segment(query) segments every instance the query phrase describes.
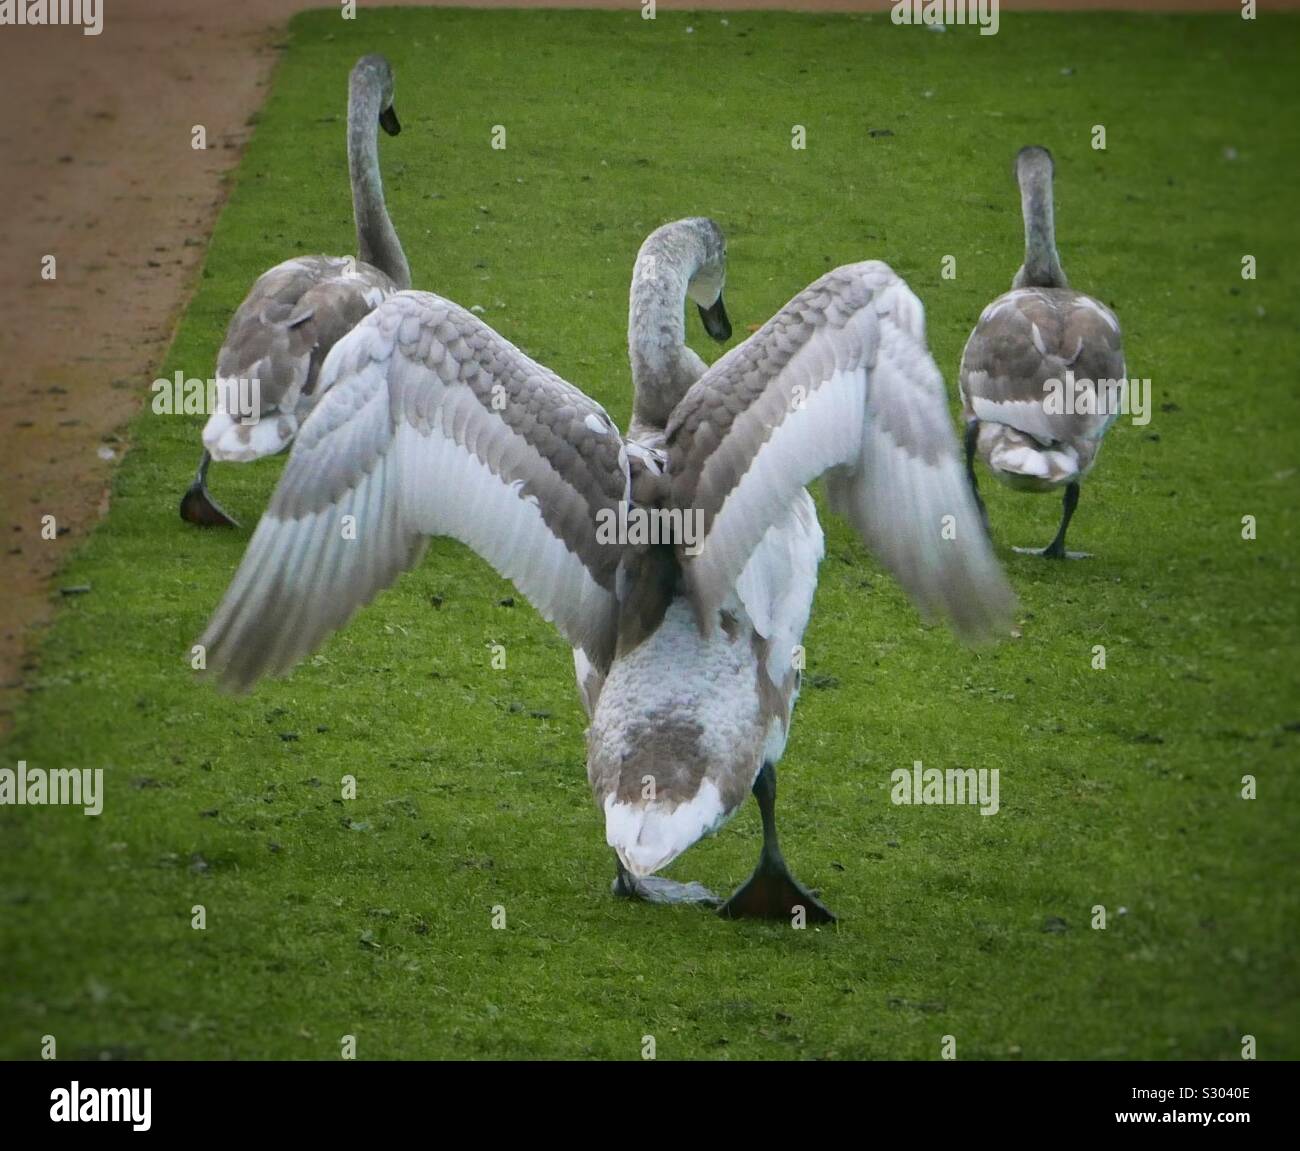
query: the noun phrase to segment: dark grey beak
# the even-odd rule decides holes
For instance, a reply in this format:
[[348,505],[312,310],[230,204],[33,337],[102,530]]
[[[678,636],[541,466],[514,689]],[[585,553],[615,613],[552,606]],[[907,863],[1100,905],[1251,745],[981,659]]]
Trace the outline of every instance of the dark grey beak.
[[717,341],[724,342],[730,339],[732,334],[732,327],[726,311],[721,293],[714,304],[707,308],[697,305],[703,324],[708,335]]
[[400,133],[401,127],[394,106],[390,105],[381,112],[379,118],[379,123],[385,132],[391,136],[395,136]]

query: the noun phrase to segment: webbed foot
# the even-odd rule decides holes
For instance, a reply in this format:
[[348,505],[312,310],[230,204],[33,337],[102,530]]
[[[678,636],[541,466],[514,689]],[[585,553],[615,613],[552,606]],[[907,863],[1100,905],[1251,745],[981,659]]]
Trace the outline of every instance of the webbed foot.
[[697,904],[717,908],[722,902],[718,896],[698,882],[682,883],[658,876],[634,877],[620,866],[611,888],[614,895],[657,904]]
[[781,858],[771,859],[765,855],[748,881],[737,890],[718,911],[719,916],[730,918],[792,919],[799,908],[803,908],[805,923],[836,923],[836,916],[810,892],[796,881]]

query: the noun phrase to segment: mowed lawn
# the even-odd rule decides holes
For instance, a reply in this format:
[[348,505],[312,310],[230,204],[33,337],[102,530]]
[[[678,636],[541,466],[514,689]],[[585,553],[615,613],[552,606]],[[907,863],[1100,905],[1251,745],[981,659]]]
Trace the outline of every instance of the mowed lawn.
[[[92,589],[63,603],[3,764],[105,769],[104,811],[0,807],[0,1056],[33,1059],[51,1034],[62,1058],[339,1058],[342,1036],[356,1036],[357,1057],[640,1057],[650,1035],[659,1058],[938,1058],[946,1035],[960,1058],[1238,1058],[1249,1034],[1262,1058],[1300,1057],[1297,961],[1297,464],[1296,177],[1300,20],[1004,14],[998,36],[895,27],[885,17],[604,13],[364,11],[351,23],[328,11],[299,18],[213,238],[200,284],[160,374],[210,377],[226,321],[259,271],[296,253],[353,251],[343,138],[347,71],[361,52],[384,51],[395,64],[402,135],[380,140],[386,191],[418,285],[453,298],[597,399],[625,427],[631,404],[625,345],[627,280],[640,240],[666,219],[709,213],[729,234],[728,303],[739,339],[825,269],[870,257],[888,260],[927,304],[930,344],[954,397],[961,347],[983,305],[1008,288],[1022,251],[1012,156],[1030,142],[1055,151],[1059,245],[1072,283],[1111,304],[1123,322],[1131,375],[1153,381],[1150,423],[1115,425],[1085,489],[1069,542],[1095,559],[1054,565],[1009,550],[1051,539],[1060,502],[983,485],[999,550],[1020,597],[1020,637],[977,655],[926,625],[842,523],[824,515],[829,545],[807,643],[809,670],[782,770],[779,820],[790,865],[842,918],[837,927],[802,931],[614,900],[611,856],[585,779],[583,725],[566,645],[509,586],[467,550],[446,541],[291,677],[232,700],[190,671],[188,653],[234,570],[282,462],[212,468],[212,490],[247,526],[207,534],[180,523],[175,508],[196,461],[200,419],[148,412],[148,383],[105,519],[58,582]],[[890,772],[914,763],[1000,770],[1000,811],[890,803]],[[760,840],[754,804],[670,871],[727,892],[750,873]],[[691,312],[689,339],[710,359],[718,355]]]

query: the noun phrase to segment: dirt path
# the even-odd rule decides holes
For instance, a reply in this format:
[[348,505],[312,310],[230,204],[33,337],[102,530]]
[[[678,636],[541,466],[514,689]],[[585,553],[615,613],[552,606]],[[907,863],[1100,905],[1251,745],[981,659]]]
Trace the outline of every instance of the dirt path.
[[[223,198],[221,176],[236,164],[277,55],[273,45],[292,12],[316,5],[309,0],[112,0],[104,5],[103,34],[90,38],[74,28],[0,27],[0,196],[0,250],[7,254],[0,269],[0,528],[7,536],[0,564],[0,729],[4,729],[28,671],[27,641],[52,617],[51,576],[106,509],[110,470],[125,448],[122,429],[142,403],[194,283],[196,270]],[[888,10],[888,0],[704,0],[708,9]],[[1027,8],[1237,8],[1237,0],[1038,0]],[[480,0],[485,7],[637,7],[637,0]],[[192,151],[189,137],[194,124],[206,125],[208,150]],[[41,279],[42,258],[55,256],[55,280]],[[42,539],[43,516],[55,516],[56,538]],[[663,0],[661,10],[694,5]]]

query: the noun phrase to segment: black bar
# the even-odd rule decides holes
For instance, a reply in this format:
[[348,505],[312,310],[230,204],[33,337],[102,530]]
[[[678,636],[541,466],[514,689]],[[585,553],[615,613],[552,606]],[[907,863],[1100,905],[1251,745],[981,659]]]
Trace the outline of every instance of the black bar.
[[1252,1061],[1167,1063],[991,1063],[935,1062],[852,1064],[713,1064],[706,1068],[670,1062],[614,1065],[383,1063],[340,1061],[309,1063],[140,1063],[52,1062],[9,1063],[0,1073],[5,1136],[74,1133],[91,1140],[110,1133],[135,1134],[132,1121],[52,1120],[53,1108],[66,1115],[63,1095],[75,1082],[82,1108],[89,1088],[148,1088],[148,1133],[163,1138],[285,1133],[299,1140],[377,1139],[401,1125],[428,1131],[481,1123],[494,1132],[515,1122],[532,1125],[538,1137],[565,1127],[632,1138],[649,1123],[680,1127],[698,1110],[730,1126],[747,1118],[805,1127],[826,1113],[846,1122],[860,1138],[944,1135],[1025,1136],[1042,1141],[1136,1130],[1141,1138],[1203,1132],[1243,1144],[1293,1128],[1295,1065]]

